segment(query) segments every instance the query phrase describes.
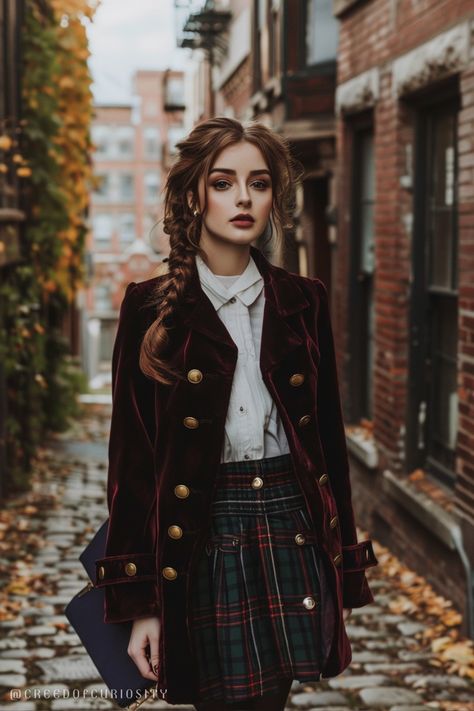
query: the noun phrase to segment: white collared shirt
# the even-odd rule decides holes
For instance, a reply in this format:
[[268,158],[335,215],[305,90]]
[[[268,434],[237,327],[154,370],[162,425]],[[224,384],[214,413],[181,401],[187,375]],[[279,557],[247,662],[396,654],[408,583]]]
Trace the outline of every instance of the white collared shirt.
[[238,348],[238,355],[225,426],[225,438],[221,455],[221,462],[238,461],[245,459],[258,459],[290,452],[286,435],[278,412],[271,396],[262,378],[259,362],[265,297],[263,279],[251,255],[243,274],[227,276],[214,274],[200,256],[196,254],[196,263],[202,287]]

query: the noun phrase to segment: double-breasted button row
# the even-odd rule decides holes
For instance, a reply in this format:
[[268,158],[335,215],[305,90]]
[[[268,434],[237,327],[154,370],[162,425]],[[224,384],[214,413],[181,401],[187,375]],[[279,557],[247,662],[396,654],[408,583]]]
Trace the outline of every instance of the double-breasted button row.
[[[297,387],[302,385],[305,379],[304,373],[293,373],[289,378],[289,382],[293,387]],[[298,423],[298,427],[304,427],[310,422],[311,418],[310,414],[305,414],[299,418]]]

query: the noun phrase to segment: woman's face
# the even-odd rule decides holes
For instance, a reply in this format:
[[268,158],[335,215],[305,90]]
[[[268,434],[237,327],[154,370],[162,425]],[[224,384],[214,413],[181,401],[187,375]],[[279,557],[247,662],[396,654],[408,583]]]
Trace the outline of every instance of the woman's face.
[[[210,238],[234,244],[248,244],[262,234],[266,227],[271,213],[273,195],[270,172],[261,152],[256,146],[245,140],[221,150],[211,167],[207,182],[207,209],[202,219],[201,244],[205,244]],[[204,177],[201,177],[199,183],[199,211],[205,203]],[[251,219],[240,221],[234,220],[238,214],[248,215]]]

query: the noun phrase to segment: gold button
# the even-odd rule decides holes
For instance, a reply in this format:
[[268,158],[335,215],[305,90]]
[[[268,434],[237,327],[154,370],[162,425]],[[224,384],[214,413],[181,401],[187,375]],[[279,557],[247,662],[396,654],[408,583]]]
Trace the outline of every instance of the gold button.
[[325,473],[319,477],[319,484],[322,485],[326,484],[328,480],[328,475]]
[[251,484],[254,489],[258,489],[262,487],[263,486],[263,482],[262,478],[258,477],[255,477],[252,481],[252,483]]
[[137,570],[136,566],[134,563],[130,562],[125,565],[125,571],[128,576],[133,576],[136,574]]
[[180,526],[176,525],[172,525],[168,527],[168,536],[174,539],[178,539],[182,537],[183,533],[182,529]]
[[312,609],[316,606],[316,602],[314,598],[311,596],[306,596],[303,601],[303,605],[308,609]]
[[98,573],[98,575],[99,579],[103,579],[105,574],[105,571],[104,566],[99,566]]
[[169,580],[175,580],[177,576],[177,571],[172,567],[168,566],[162,569],[162,573],[165,578]]
[[295,536],[295,542],[299,545],[300,545],[304,544],[306,540],[304,535],[299,533]]
[[305,378],[304,374],[300,373],[294,373],[289,379],[290,384],[293,386],[299,386],[303,383]]
[[187,428],[192,429],[196,429],[199,425],[199,421],[196,417],[188,416],[183,419],[183,423]]
[[337,525],[338,521],[338,517],[336,516],[335,516],[331,518],[330,522],[330,526],[331,528],[335,528]]
[[187,376],[189,382],[194,383],[198,383],[202,380],[203,376],[202,372],[198,369],[192,369],[188,371]]
[[180,484],[180,485],[175,486],[174,491],[176,497],[181,498],[186,498],[188,497],[190,492],[189,488],[185,485],[184,484]]
[[342,560],[342,554],[338,553],[334,558],[333,561],[336,566],[338,566],[341,564]]
[[311,417],[310,415],[304,415],[299,419],[298,424],[301,427],[305,426],[310,421]]

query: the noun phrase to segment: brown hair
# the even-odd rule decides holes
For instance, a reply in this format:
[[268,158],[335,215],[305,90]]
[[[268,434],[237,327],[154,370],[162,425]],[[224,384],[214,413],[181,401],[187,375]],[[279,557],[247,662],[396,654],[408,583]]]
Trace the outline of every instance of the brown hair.
[[[194,215],[194,211],[198,206],[198,185],[200,177],[204,176],[205,182],[217,156],[222,150],[241,141],[252,143],[261,150],[271,174],[273,193],[272,209],[270,221],[271,237],[276,226],[277,242],[281,241],[285,227],[290,227],[291,215],[294,205],[294,186],[301,173],[301,165],[291,155],[287,140],[263,124],[253,120],[244,124],[233,118],[218,116],[198,123],[185,139],[177,143],[178,155],[168,174],[164,190],[164,212],[163,229],[170,237],[170,250],[168,260],[168,272],[161,275],[157,281],[150,300],[157,305],[157,317],[145,333],[140,349],[139,366],[145,375],[162,383],[171,384],[174,378],[182,379],[184,375],[171,368],[165,359],[166,349],[170,340],[167,332],[172,326],[172,314],[184,297],[187,283],[196,267],[195,256],[197,252],[206,262],[206,255],[199,245],[202,215],[207,205],[207,191],[205,187],[205,206],[201,206],[201,214]],[[194,195],[194,204],[189,208],[187,197],[188,190]]]

